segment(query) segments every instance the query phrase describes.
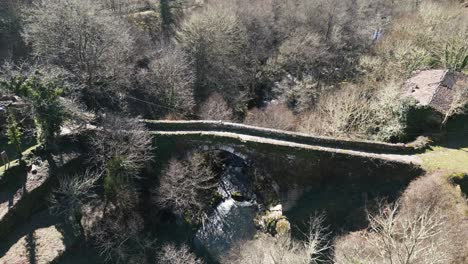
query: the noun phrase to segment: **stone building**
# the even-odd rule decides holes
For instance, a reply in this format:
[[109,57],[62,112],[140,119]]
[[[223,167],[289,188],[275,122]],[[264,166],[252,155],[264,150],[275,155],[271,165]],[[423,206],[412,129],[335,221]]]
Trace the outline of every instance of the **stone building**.
[[457,72],[450,72],[446,70],[427,70],[418,72],[412,77],[406,81],[402,87],[402,96],[405,98],[410,98],[414,99],[419,107],[427,110],[430,114],[431,121],[436,122],[440,124],[446,115],[450,115],[450,111],[458,92],[468,88],[468,76]]

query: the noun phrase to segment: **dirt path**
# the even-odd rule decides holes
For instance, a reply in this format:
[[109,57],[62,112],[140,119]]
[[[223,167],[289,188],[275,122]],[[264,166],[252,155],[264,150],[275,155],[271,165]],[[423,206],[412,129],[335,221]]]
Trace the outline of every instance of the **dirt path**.
[[50,263],[64,253],[70,243],[74,239],[70,236],[66,235],[67,231],[61,226],[58,218],[50,215],[46,210],[32,216],[30,220],[14,230],[8,237],[3,240],[0,246],[0,264],[24,264],[28,263],[43,264]]
[[6,186],[0,186],[0,223],[6,217],[9,211],[13,210],[17,207],[19,202],[22,200],[23,196],[34,191],[34,190],[42,185],[47,180],[49,176],[47,163],[45,163],[41,166],[33,169],[29,172],[25,172],[25,176],[18,175],[14,175],[17,177],[11,180],[10,184]]

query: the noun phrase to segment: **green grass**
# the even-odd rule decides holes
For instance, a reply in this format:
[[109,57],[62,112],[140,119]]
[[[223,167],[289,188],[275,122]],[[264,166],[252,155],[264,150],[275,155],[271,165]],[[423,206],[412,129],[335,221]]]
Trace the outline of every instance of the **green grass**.
[[468,114],[451,119],[447,125],[446,130],[446,136],[424,153],[419,155],[423,162],[423,168],[429,172],[432,172],[438,170],[443,170],[449,173],[468,173]]
[[425,153],[419,155],[423,161],[422,168],[429,172],[433,172],[439,170],[444,170],[450,172],[468,173],[468,148],[453,149],[440,146],[434,146]]

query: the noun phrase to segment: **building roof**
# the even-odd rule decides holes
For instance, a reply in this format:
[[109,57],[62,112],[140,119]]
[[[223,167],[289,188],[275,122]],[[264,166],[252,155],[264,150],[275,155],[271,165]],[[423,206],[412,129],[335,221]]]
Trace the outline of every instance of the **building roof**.
[[428,106],[445,115],[449,111],[456,91],[468,85],[468,76],[461,73],[455,73],[444,70],[425,70],[417,73],[403,84],[402,89],[402,93],[404,97],[413,97],[418,103],[418,105],[424,106]]

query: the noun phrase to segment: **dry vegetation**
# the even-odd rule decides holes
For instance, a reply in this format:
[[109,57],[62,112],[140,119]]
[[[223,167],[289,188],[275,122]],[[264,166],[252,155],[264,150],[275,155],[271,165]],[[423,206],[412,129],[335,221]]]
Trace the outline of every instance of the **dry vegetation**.
[[160,179],[160,183],[153,192],[153,201],[159,207],[171,210],[176,215],[183,217],[186,221],[195,223],[203,221],[207,216],[208,203],[217,185],[215,177],[216,175],[213,170],[212,160],[206,155],[197,152],[192,154],[185,160],[180,160],[174,159],[170,160]]
[[272,104],[262,109],[255,108],[249,111],[245,119],[244,123],[246,124],[258,126],[283,130],[294,130],[296,125],[295,117],[294,113],[283,104]]
[[358,138],[368,138],[387,141],[397,139],[404,136],[405,132],[405,116],[409,102],[400,101],[399,96],[399,86],[392,82],[377,90],[375,87],[361,87],[354,85],[349,85],[337,91],[322,95],[321,99],[315,108],[309,113],[304,114],[301,121],[298,129],[302,132],[332,136]]
[[157,259],[157,263],[166,264],[203,264],[204,262],[196,257],[193,253],[189,251],[189,248],[185,245],[183,245],[179,248],[172,244],[166,244],[161,250],[158,255]]
[[[445,3],[439,2],[424,1],[408,10],[401,6],[388,9],[395,19],[379,41],[369,47],[369,52],[360,55],[360,71],[365,75],[354,79],[353,84],[344,84],[329,86],[322,84],[317,77],[304,76],[298,79],[291,77],[277,84],[276,91],[277,96],[300,115],[299,123],[293,116],[288,117],[289,129],[310,133],[342,137],[374,139],[388,141],[404,140],[409,132],[407,115],[411,102],[402,101],[399,95],[400,85],[416,70],[435,68],[444,68],[455,71],[461,71],[467,67],[468,57],[466,51],[468,45],[467,28],[468,22],[466,10],[458,8],[458,3],[454,2]],[[301,54],[303,47],[314,46],[310,44],[287,45],[295,53],[293,65],[298,66],[302,64],[316,66],[318,62],[312,63],[300,63],[312,52],[307,52],[308,55]],[[464,90],[456,94],[453,105],[446,118],[465,112]],[[258,115],[258,110],[254,109],[247,116],[246,123],[253,124],[249,116]],[[309,37],[302,35],[303,40],[317,42],[317,36]],[[280,47],[279,59],[289,58]],[[257,118],[258,125],[265,125],[270,122]],[[303,75],[307,70],[294,70],[288,73],[299,72]],[[275,123],[275,115],[270,115],[271,123]],[[321,49],[316,47],[314,52]]]
[[[36,0],[26,11],[18,14],[19,10],[8,5],[10,14],[20,16],[24,32],[24,41],[31,45],[33,53],[41,64],[55,65],[65,71],[72,84],[66,95],[73,96],[90,110],[116,109],[148,118],[193,118],[244,121],[251,124],[332,136],[392,141],[407,140],[409,132],[407,114],[410,103],[401,101],[398,94],[401,83],[416,70],[443,68],[453,71],[464,71],[468,65],[467,9],[460,8],[460,1],[360,0],[341,1],[333,0],[254,0],[247,4],[242,1],[207,1],[202,4],[196,1],[163,0],[89,1]],[[465,100],[457,100],[447,117],[464,111]],[[278,100],[281,106],[262,109],[272,99]],[[155,17],[155,21],[141,18],[150,15]],[[462,94],[456,98],[467,97]]]
[[232,121],[234,117],[232,109],[228,105],[227,103],[219,93],[213,93],[201,106],[199,112],[200,117],[205,120],[213,120]]
[[[162,247],[156,246],[155,238],[145,229],[147,205],[158,214],[166,214],[195,226],[201,224],[211,210],[217,184],[216,159],[201,153],[189,153],[183,158],[172,158],[160,172],[153,171],[153,138],[138,118],[205,119],[243,122],[252,125],[337,137],[395,141],[407,140],[411,137],[409,113],[415,102],[400,99],[400,85],[416,71],[435,68],[458,72],[468,71],[468,8],[461,8],[458,0],[220,0],[214,1],[176,0],[0,0],[0,94],[15,94],[31,109],[21,114],[35,120],[26,128],[21,119],[7,118],[9,134],[5,136],[21,150],[19,138],[23,132],[38,136],[45,152],[53,150],[54,142],[65,122],[72,124],[94,123],[88,144],[90,166],[74,176],[60,178],[50,200],[52,213],[66,218],[109,263],[203,263],[184,245],[166,244]],[[415,180],[395,204],[382,203],[379,210],[368,212],[369,229],[339,237],[332,247],[335,263],[468,263],[466,211],[466,200],[452,190],[439,173]],[[262,236],[235,247],[224,259],[224,263],[319,263],[331,249],[320,219],[312,219],[307,239],[299,241],[287,236]],[[454,115],[466,113],[468,90],[457,91],[443,125]],[[88,226],[82,226],[83,207],[98,203],[99,217]],[[465,160],[466,153],[461,150],[457,155],[442,159],[444,163]],[[1,105],[0,116],[10,107]],[[143,201],[150,195],[152,202]]]
[[275,237],[261,233],[259,237],[251,241],[243,241],[238,246],[233,248],[223,260],[223,263],[233,263],[238,264],[245,263],[252,264],[256,263],[263,264],[271,264],[275,263],[284,264],[288,263],[295,264],[313,264],[320,263],[325,260],[325,253],[329,248],[327,228],[323,226],[324,217],[320,215],[312,217],[309,222],[309,230],[304,241],[298,241],[290,237],[290,234],[279,235]]
[[92,153],[90,153],[90,161],[94,163],[98,169],[109,173],[115,173],[126,178],[134,178],[138,176],[138,171],[142,169],[153,158],[152,147],[152,137],[145,126],[136,119],[129,119],[109,114],[104,116],[100,127],[96,130],[96,134],[91,138],[90,149]]
[[341,263],[434,263],[463,263],[467,260],[468,252],[466,241],[468,227],[464,217],[464,213],[459,206],[466,208],[466,201],[450,187],[439,172],[434,174],[422,177],[411,183],[400,199],[395,204],[383,204],[377,212],[368,214],[370,225],[368,230],[354,233],[344,236],[335,242],[335,263]]

